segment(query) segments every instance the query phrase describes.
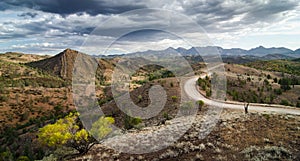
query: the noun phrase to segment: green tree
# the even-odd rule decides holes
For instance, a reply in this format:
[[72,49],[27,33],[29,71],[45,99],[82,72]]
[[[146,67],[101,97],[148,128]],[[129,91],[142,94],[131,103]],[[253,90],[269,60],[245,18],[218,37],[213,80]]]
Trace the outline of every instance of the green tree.
[[[79,114],[77,113],[71,113],[64,118],[58,120],[56,123],[47,125],[39,129],[38,140],[42,143],[47,145],[51,147],[57,147],[64,146],[73,148],[77,150],[81,154],[86,153],[96,142],[90,133],[81,126],[78,118]],[[108,135],[111,131],[109,126],[114,123],[114,119],[110,117],[102,117],[92,125],[91,133],[96,135],[97,139],[101,139]]]
[[279,82],[281,89],[284,89],[282,90],[286,91],[291,89],[290,84],[291,86],[291,79],[287,78],[283,78],[279,80]]

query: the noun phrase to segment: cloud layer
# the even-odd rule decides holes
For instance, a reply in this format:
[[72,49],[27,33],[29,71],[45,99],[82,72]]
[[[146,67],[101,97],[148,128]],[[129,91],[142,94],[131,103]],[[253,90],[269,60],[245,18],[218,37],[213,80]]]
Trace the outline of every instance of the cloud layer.
[[[67,0],[25,0],[21,1],[15,0],[2,0],[0,4],[0,52],[13,51],[18,51],[34,53],[45,53],[54,54],[65,48],[71,48],[78,49],[91,32],[111,18],[115,19],[114,23],[101,27],[101,29],[94,33],[93,38],[99,41],[91,47],[95,50],[86,50],[95,54],[99,54],[97,51],[104,49],[107,41],[113,41],[118,39],[117,35],[125,30],[145,28],[145,30],[136,31],[119,41],[117,47],[114,51],[120,51],[125,52],[127,49],[146,50],[150,47],[146,44],[157,44],[151,45],[151,49],[156,48],[160,49],[175,46],[185,45],[178,38],[160,31],[146,30],[148,29],[167,26],[172,29],[172,23],[176,23],[172,30],[189,37],[192,41],[199,41],[199,34],[195,29],[194,24],[190,23],[187,19],[191,20],[199,24],[204,29],[215,44],[225,47],[241,47],[248,48],[260,45],[278,45],[295,48],[300,46],[297,42],[273,42],[267,39],[265,35],[282,35],[283,39],[288,39],[284,36],[300,36],[299,29],[300,11],[299,2],[296,0],[252,0],[254,1],[242,0],[238,1],[232,0],[191,0],[187,1],[171,0],[162,1],[154,0],[145,1],[131,0],[122,1],[112,0],[91,0],[87,1],[75,0],[71,1]],[[151,13],[142,13],[148,8],[156,8],[174,11],[174,15]],[[176,13],[187,16],[183,19],[176,19]],[[253,36],[262,40],[260,44],[254,44],[258,43]],[[131,12],[138,8],[140,12]]]

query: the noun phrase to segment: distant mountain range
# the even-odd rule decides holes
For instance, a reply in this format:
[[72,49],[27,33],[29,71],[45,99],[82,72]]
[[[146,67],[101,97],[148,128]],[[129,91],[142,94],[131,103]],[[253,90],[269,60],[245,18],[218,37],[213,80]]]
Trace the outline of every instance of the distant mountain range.
[[[165,54],[174,53],[174,52],[182,54],[184,56],[204,55],[219,54],[224,58],[233,57],[231,56],[238,57],[243,57],[250,58],[255,60],[257,59],[264,60],[285,59],[290,59],[299,58],[300,56],[300,49],[298,49],[294,51],[290,49],[282,47],[275,48],[277,47],[267,48],[261,46],[247,50],[239,48],[224,49],[224,48],[217,46],[208,46],[206,47],[193,47],[189,49],[187,49],[180,47],[175,49],[175,48],[170,47],[164,50],[149,50],[145,51],[126,54],[127,56],[128,55],[151,54]],[[95,57],[113,57],[125,55],[125,53],[121,55],[97,56]]]
[[136,53],[143,54],[152,53],[152,54],[156,53],[157,54],[173,52],[175,51],[184,55],[199,55],[197,54],[203,55],[207,55],[218,52],[222,55],[245,56],[260,56],[260,57],[272,54],[276,54],[276,57],[283,55],[291,57],[300,57],[300,49],[298,49],[294,51],[290,49],[282,47],[276,48],[274,47],[270,48],[266,48],[262,46],[248,50],[246,50],[239,48],[223,49],[222,47],[214,46],[209,46],[205,47],[193,47],[189,49],[187,49],[180,47],[176,49],[171,47],[168,48],[164,50],[155,51],[151,50],[146,51],[142,52],[138,52]]

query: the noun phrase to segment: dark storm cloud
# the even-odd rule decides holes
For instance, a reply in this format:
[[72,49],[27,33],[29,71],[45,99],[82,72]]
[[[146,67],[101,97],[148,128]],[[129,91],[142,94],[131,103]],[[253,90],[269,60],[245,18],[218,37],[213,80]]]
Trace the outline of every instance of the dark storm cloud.
[[94,29],[94,27],[76,26],[74,25],[73,27],[72,25],[68,26],[54,24],[56,25],[52,25],[46,24],[43,22],[32,22],[34,23],[25,24],[17,26],[15,27],[23,29],[27,31],[28,32],[24,33],[24,36],[28,35],[32,36],[37,35],[41,35],[48,31],[53,30],[57,31],[59,33],[54,33],[50,35],[42,35],[45,37],[56,37],[56,38],[69,36],[70,35],[82,35],[91,33]]
[[263,21],[273,21],[277,19],[277,17],[280,17],[284,15],[277,15],[282,12],[292,10],[298,6],[299,4],[299,2],[295,1],[285,1],[287,0],[281,1],[283,0],[279,1],[273,0],[268,3],[264,5],[255,5],[251,11],[246,14],[245,20],[249,22]]
[[[217,0],[215,1],[193,1],[185,3],[181,3],[185,14],[196,17],[196,21],[207,30],[211,32],[224,32],[233,31],[242,28],[247,26],[245,25],[253,24],[259,22],[273,22],[281,19],[285,17],[280,13],[293,10],[299,6],[299,1],[279,0],[262,1],[256,0],[251,1],[247,0],[235,1],[234,2],[230,1]],[[242,17],[239,21],[229,22],[238,16]]]
[[22,38],[26,38],[27,36],[25,34],[21,33],[12,33],[8,34],[4,34],[6,35],[1,34],[1,39],[6,40],[11,39]]
[[151,29],[144,29],[136,31],[127,34],[120,38],[119,41],[157,41],[168,38],[169,39],[176,39],[176,36],[171,34],[164,31],[157,30]]
[[80,0],[5,0],[1,2],[3,6],[7,6],[5,7],[0,7],[0,9],[4,10],[5,9],[12,9],[15,7],[23,7],[42,11],[51,13],[55,13],[63,15],[65,15],[77,13],[84,12],[88,13],[92,15],[103,14],[116,14],[136,9],[143,8],[146,6],[139,4],[137,0],[123,2],[125,1],[103,0],[84,0],[86,1]]
[[38,14],[37,13],[27,12],[25,13],[19,14],[18,16],[26,18],[28,17],[35,18]]

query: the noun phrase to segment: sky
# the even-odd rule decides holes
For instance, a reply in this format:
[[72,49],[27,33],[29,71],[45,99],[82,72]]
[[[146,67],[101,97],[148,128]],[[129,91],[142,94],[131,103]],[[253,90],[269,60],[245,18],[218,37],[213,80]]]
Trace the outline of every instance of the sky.
[[0,3],[0,53],[11,51],[38,54],[56,54],[67,48],[79,50],[88,54],[116,54],[150,50],[161,50],[170,47],[176,48],[180,47],[203,46],[213,45],[225,48],[236,48],[251,49],[259,46],[270,47],[285,47],[294,50],[300,48],[300,0],[163,0],[147,0],[143,1],[137,0],[91,0],[85,1],[77,0],[3,0]]

